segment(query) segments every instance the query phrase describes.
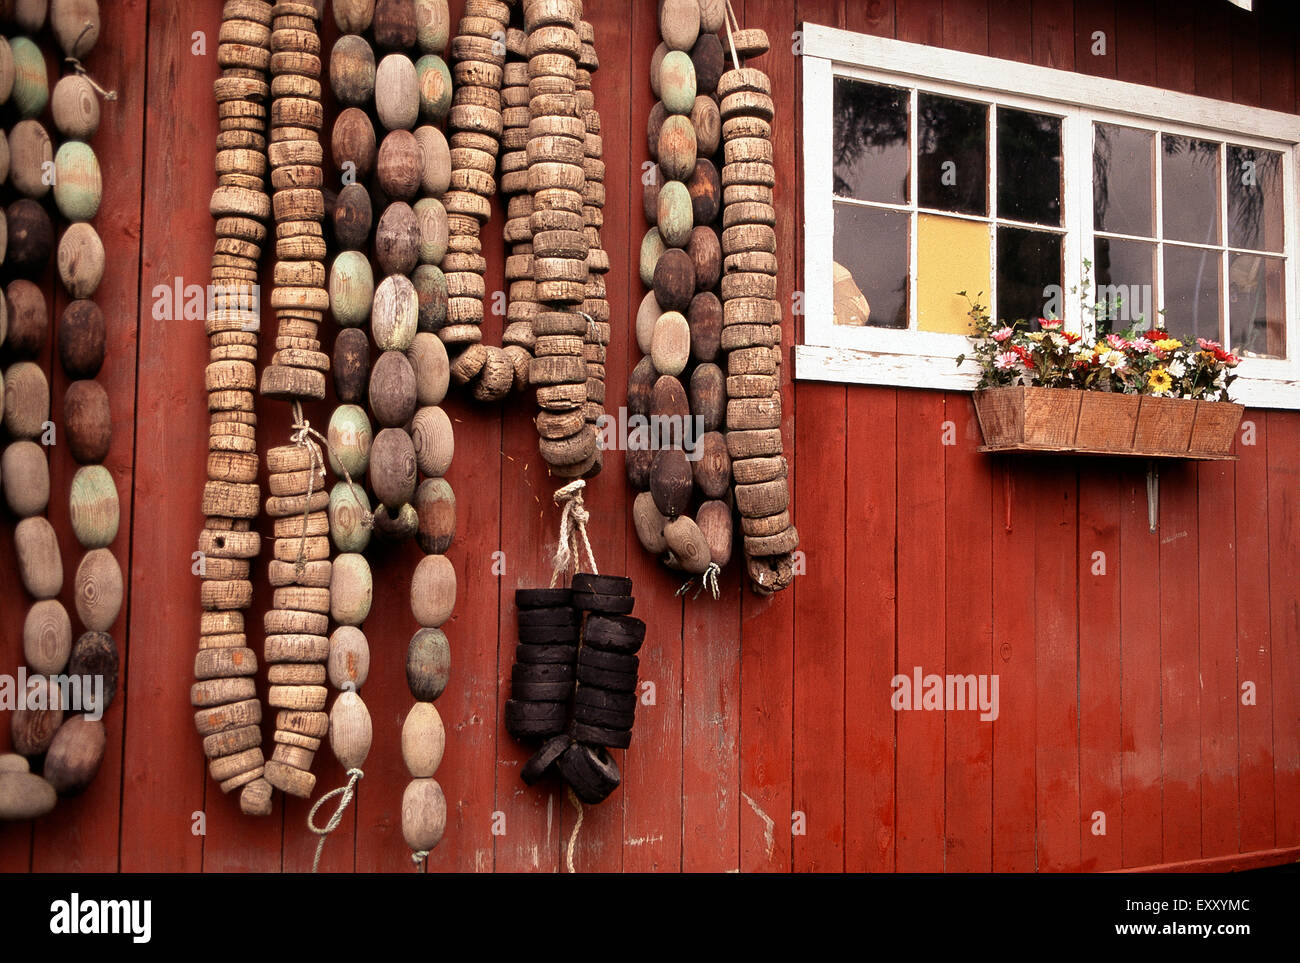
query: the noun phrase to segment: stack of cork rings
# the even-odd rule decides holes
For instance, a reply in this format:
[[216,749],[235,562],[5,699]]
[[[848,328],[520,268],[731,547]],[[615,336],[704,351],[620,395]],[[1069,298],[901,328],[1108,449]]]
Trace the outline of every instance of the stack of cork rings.
[[[82,792],[94,778],[105,754],[106,734],[102,716],[116,693],[120,658],[110,631],[122,608],[123,573],[110,549],[120,527],[116,482],[101,464],[112,443],[108,395],[95,379],[105,359],[105,319],[92,299],[105,267],[104,249],[89,221],[97,214],[102,194],[99,164],[87,142],[99,126],[99,105],[93,84],[79,72],[61,78],[51,99],[43,51],[34,39],[46,24],[45,3],[12,9],[15,24],[29,35],[0,40],[0,103],[12,103],[20,119],[1,140],[6,161],[0,174],[19,196],[0,216],[0,230],[7,227],[8,249],[3,255],[15,275],[0,306],[0,351],[6,363],[0,376],[6,444],[0,456],[4,501],[19,521],[14,532],[20,579],[32,601],[23,624],[23,655],[30,679],[24,707],[14,711],[11,722],[13,753],[0,755],[0,819],[32,819],[53,810],[59,796]],[[29,278],[39,278],[51,258],[55,228],[44,203],[51,195],[61,219],[68,223],[58,247],[58,274],[71,299],[58,327],[58,358],[70,383],[65,393],[60,451],[67,451],[78,465],[71,487],[69,512],[73,533],[85,552],[74,577],[74,604],[82,632],[73,642],[73,621],[59,596],[64,586],[64,570],[55,530],[45,515],[50,496],[50,474],[45,449],[61,439],[50,420],[50,385],[35,359],[48,342],[50,315],[43,291]],[[93,47],[100,31],[97,6],[53,3],[49,26],[65,56],[79,62]],[[48,680],[61,673],[98,680],[75,705],[61,705],[62,689]],[[62,143],[56,152],[40,118],[49,104]],[[56,182],[51,190],[45,165],[53,162]],[[43,769],[32,773],[30,760],[43,757]]]
[[251,528],[260,504],[255,403],[260,317],[258,269],[272,208],[267,193],[266,121],[270,92],[272,6],[263,0],[230,0],[224,5],[218,57],[223,73],[214,83],[220,127],[216,145],[217,184],[210,205],[216,232],[205,326],[211,358],[205,373],[209,415],[208,481],[203,492],[204,529],[200,535],[202,613],[192,701],[210,773],[225,793],[239,788],[242,811],[263,816],[271,811],[271,785],[265,780],[261,728],[262,713],[255,687],[256,655],[248,645],[244,613],[253,603],[250,563],[260,552],[260,535]]
[[506,705],[506,727],[518,740],[543,743],[522,769],[522,779],[531,786],[555,768],[583,802],[599,803],[620,785],[619,769],[607,748],[628,748],[635,715],[638,656],[645,634],[645,623],[629,614],[634,606],[630,579],[579,573],[574,575],[571,589],[517,590],[519,641],[512,677],[512,698]]
[[739,30],[730,33],[734,69],[723,74],[718,83],[723,141],[723,276],[721,284],[723,311],[722,347],[728,358],[726,423],[736,506],[740,514],[748,576],[757,593],[769,594],[789,586],[794,576],[793,555],[800,541],[790,515],[790,494],[781,433],[782,403],[777,367],[781,359],[781,308],[777,298],[776,212],[773,199],[776,182],[771,134],[774,112],[770,79],[760,68],[738,66],[743,58],[761,56],[768,48],[764,32]]

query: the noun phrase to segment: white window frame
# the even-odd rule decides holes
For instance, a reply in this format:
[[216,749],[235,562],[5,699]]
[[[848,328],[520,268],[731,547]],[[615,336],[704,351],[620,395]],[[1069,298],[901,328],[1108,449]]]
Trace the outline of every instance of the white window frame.
[[[1244,358],[1231,389],[1233,398],[1253,407],[1300,408],[1300,210],[1297,178],[1300,165],[1300,116],[1065,71],[877,37],[807,23],[803,25],[802,122],[804,177],[804,339],[794,350],[794,375],[797,379],[957,390],[974,389],[979,370],[971,360],[959,368],[954,358],[970,349],[971,342],[961,335],[834,324],[831,250],[834,246],[834,204],[832,152],[833,78],[843,76],[878,83],[918,87],[925,91],[1062,116],[1065,321],[1067,329],[1079,331],[1084,320],[1079,285],[1084,242],[1092,238],[1092,123],[1097,122],[1141,127],[1281,152],[1283,190],[1287,360]],[[912,231],[909,261],[910,311],[916,311],[917,232]],[[995,156],[987,174],[995,186]]]

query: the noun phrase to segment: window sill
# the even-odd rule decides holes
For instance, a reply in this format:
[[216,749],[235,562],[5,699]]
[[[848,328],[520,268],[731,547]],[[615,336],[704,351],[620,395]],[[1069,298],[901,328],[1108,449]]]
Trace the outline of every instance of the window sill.
[[[978,369],[971,361],[958,368],[952,356],[937,356],[900,354],[854,348],[810,345],[796,345],[793,350],[793,377],[797,380],[970,392],[974,390],[978,380]],[[1251,408],[1300,410],[1300,379],[1270,379],[1241,377],[1231,386],[1232,400]]]

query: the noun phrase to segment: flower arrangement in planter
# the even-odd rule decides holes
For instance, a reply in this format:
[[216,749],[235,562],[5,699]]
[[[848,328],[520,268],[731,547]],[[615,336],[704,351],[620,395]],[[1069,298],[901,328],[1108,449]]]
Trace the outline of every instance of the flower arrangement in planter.
[[1037,450],[1209,459],[1231,458],[1232,441],[1245,409],[1230,402],[1228,393],[1239,359],[1215,342],[1200,337],[1194,345],[1186,344],[1159,326],[1108,334],[1092,342],[1064,328],[1062,321],[1039,318],[1035,330],[1023,322],[995,323],[981,304],[971,300],[972,352],[957,359],[959,365],[969,357],[980,365],[980,377],[974,398],[985,442],[984,451]]

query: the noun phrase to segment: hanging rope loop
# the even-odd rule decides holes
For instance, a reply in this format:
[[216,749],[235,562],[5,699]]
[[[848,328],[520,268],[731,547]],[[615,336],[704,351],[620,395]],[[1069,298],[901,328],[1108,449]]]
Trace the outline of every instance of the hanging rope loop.
[[575,823],[571,832],[568,842],[566,854],[566,861],[567,871],[572,874],[576,872],[574,862],[574,854],[578,837],[584,818],[584,808],[570,785],[567,789],[568,797],[575,809],[577,814]]
[[312,468],[308,483],[307,496],[304,506],[304,523],[294,570],[300,575],[305,571],[308,524],[311,498],[315,492],[314,485],[317,472],[324,473],[324,461],[320,445],[328,451],[338,465],[348,485],[347,491],[360,510],[363,525],[368,531],[374,528],[374,513],[369,510],[338,453],[326,437],[314,429],[304,415],[300,401],[295,400],[293,404],[294,423],[291,438],[293,444],[307,447],[310,453]]
[[[354,797],[356,784],[365,774],[359,767],[348,770],[349,781],[343,786],[337,788],[321,796],[310,810],[307,819],[308,828],[319,837],[312,868],[313,873],[319,872],[319,864],[325,843],[330,833],[336,830],[340,824],[345,811]],[[324,827],[317,827],[314,822],[316,814],[324,804],[335,796],[341,796],[340,802]]]
[[[71,66],[75,73],[85,78],[96,92],[107,101],[117,101],[117,91],[109,91],[104,88],[88,73],[80,60],[72,56],[67,56],[64,61]],[[94,24],[88,20],[84,24],[82,30],[72,48],[76,50],[88,32],[94,28]]]
[[594,575],[599,573],[587,531],[590,515],[585,506],[582,494],[587,482],[579,478],[557,490],[552,499],[562,508],[559,535],[550,587],[554,588],[572,566],[576,572],[582,563],[581,553],[584,548],[590,566],[590,573]]

